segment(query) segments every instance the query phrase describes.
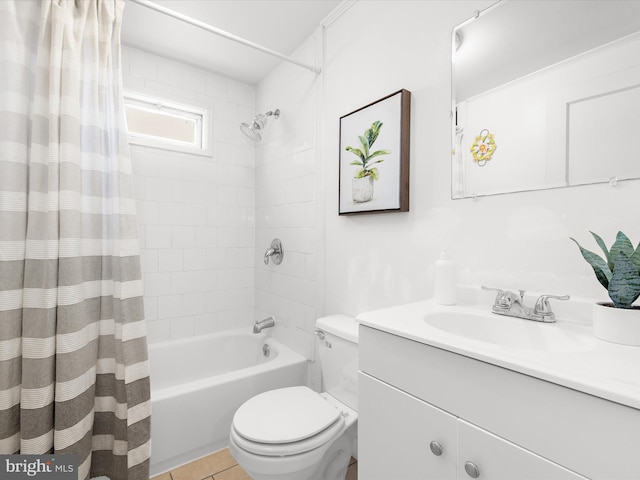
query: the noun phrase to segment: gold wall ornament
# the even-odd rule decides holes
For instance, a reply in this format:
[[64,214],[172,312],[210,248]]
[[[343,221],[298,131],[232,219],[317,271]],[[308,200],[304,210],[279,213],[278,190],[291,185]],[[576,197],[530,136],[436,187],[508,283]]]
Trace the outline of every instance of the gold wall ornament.
[[483,129],[478,136],[476,136],[470,150],[473,156],[474,161],[480,166],[484,166],[491,158],[497,147],[494,139],[494,135],[490,133],[488,129]]

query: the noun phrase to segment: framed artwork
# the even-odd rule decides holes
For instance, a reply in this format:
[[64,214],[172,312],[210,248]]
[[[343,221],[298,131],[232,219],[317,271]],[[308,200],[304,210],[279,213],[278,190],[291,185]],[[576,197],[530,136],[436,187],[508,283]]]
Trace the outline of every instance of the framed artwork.
[[398,212],[409,212],[409,200],[410,112],[411,94],[408,90],[402,89],[361,108],[345,115],[340,118],[339,191],[339,215]]

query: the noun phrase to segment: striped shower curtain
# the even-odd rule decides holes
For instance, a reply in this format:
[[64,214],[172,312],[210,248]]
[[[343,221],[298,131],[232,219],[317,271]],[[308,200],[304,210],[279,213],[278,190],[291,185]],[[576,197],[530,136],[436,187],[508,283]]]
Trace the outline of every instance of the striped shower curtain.
[[80,480],[104,475],[113,480],[148,480],[150,417],[149,378],[134,195],[122,100],[120,64],[120,25],[124,0],[0,0],[0,454],[77,454]]

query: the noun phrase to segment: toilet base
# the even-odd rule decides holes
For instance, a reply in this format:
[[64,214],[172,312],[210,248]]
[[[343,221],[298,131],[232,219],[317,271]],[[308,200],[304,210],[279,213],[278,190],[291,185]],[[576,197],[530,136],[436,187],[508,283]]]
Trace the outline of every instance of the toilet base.
[[232,455],[249,476],[255,480],[344,480],[352,453],[352,445],[355,438],[357,422],[354,422],[341,434],[336,437],[332,442],[305,453],[283,457],[271,457],[254,454],[241,449],[231,440],[229,448]]

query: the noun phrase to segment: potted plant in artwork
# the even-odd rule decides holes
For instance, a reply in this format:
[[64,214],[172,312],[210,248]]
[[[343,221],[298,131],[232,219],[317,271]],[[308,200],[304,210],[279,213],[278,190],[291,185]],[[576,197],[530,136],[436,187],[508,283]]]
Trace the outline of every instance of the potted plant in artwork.
[[352,182],[352,197],[354,202],[361,203],[370,201],[373,197],[373,182],[379,178],[379,173],[378,168],[374,166],[384,161],[384,159],[378,157],[392,153],[387,150],[378,150],[371,153],[371,148],[378,137],[381,128],[383,124],[381,121],[374,121],[370,128],[366,130],[362,136],[357,136],[360,142],[361,148],[356,148],[348,146],[344,149],[359,157],[349,164],[360,167],[355,173]]
[[601,302],[594,305],[593,327],[595,336],[606,341],[628,345],[640,346],[640,306],[632,305],[640,296],[640,243],[635,248],[627,236],[623,232],[618,232],[616,239],[609,250],[600,236],[591,232],[596,242],[604,253],[604,258],[597,254],[583,248],[576,240],[571,238],[578,246],[583,257],[592,267],[597,279],[607,291],[611,302]]

